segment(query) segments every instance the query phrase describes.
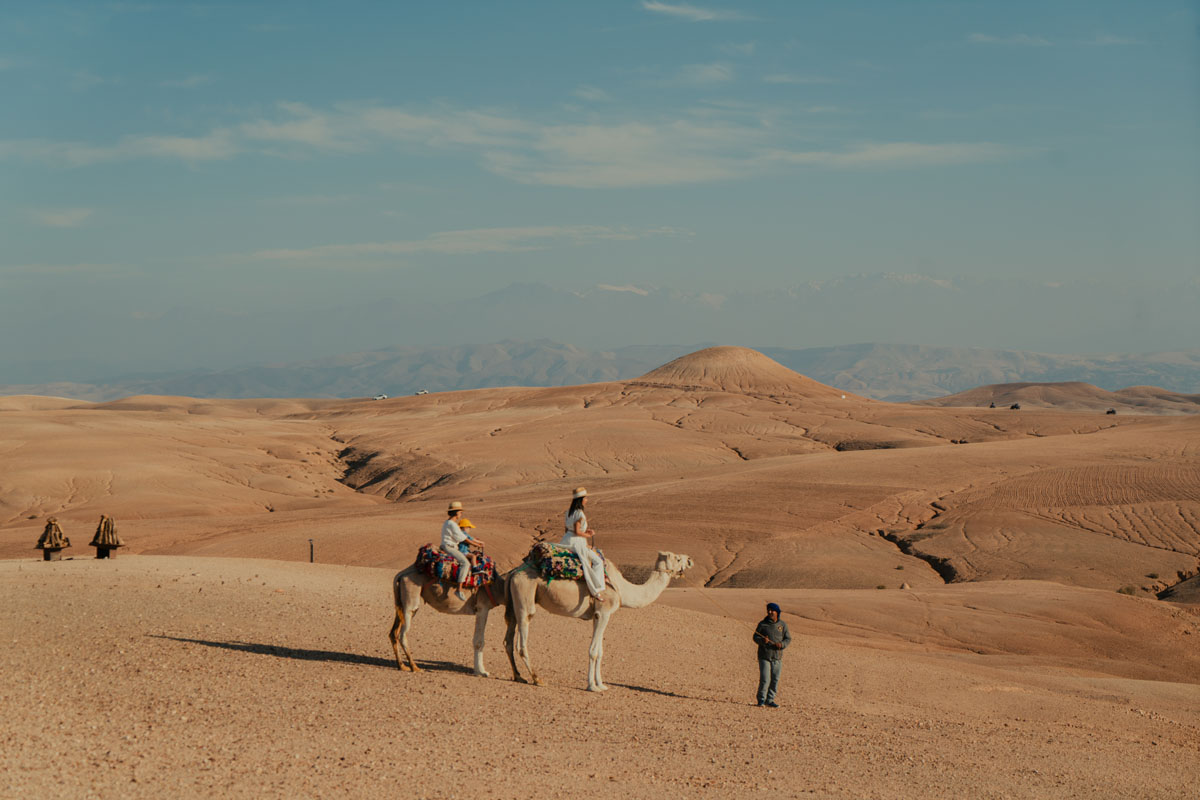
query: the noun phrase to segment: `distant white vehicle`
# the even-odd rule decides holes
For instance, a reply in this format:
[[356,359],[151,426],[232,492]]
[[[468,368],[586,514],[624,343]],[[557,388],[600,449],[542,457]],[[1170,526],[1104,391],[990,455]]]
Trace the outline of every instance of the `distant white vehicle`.
[[423,389],[416,392],[415,391],[415,395],[425,395],[430,394],[428,390]]
[[386,394],[378,394],[372,398],[377,401],[389,399],[389,396]]

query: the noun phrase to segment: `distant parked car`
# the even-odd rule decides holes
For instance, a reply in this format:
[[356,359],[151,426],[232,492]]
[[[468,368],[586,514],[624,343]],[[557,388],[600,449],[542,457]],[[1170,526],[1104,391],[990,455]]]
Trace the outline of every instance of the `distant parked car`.
[[415,395],[425,395],[429,394],[429,390],[423,389],[416,392],[415,391]]
[[1011,410],[1020,410],[1021,407],[1019,403],[1013,403],[1010,407]]
[[1117,413],[1115,408],[1110,408],[1105,412],[1106,414],[1107,415],[1114,415]]
[[373,399],[378,401],[381,400],[386,400],[390,397],[386,394],[379,394],[373,397]]

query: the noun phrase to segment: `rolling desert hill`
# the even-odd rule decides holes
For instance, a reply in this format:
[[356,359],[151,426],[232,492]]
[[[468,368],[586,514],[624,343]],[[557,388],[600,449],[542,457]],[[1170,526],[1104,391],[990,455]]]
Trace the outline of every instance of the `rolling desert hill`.
[[819,384],[752,350],[712,347],[678,359],[635,380],[566,387],[449,392],[381,401],[293,400],[224,401],[140,396],[101,404],[9,400],[0,420],[0,555],[27,556],[46,515],[57,514],[68,532],[84,540],[101,512],[118,518],[134,552],[304,559],[310,537],[324,561],[367,566],[403,566],[437,531],[443,502],[461,498],[502,567],[516,565],[534,540],[559,537],[563,499],[579,483],[590,487],[598,547],[635,575],[661,548],[690,554],[698,565],[685,584],[733,587],[924,587],[964,581],[1039,579],[1152,595],[1196,573],[1200,560],[1200,484],[1195,457],[1200,418],[904,405],[874,401]]
[[1015,403],[1024,407],[1049,408],[1084,411],[1104,411],[1109,410],[1146,414],[1200,413],[1200,394],[1181,394],[1150,386],[1136,386],[1114,391],[1108,391],[1084,382],[1063,382],[1059,383],[1012,383],[983,386],[948,396],[920,402],[927,405],[944,406],[988,406],[993,403],[998,407],[1006,408]]

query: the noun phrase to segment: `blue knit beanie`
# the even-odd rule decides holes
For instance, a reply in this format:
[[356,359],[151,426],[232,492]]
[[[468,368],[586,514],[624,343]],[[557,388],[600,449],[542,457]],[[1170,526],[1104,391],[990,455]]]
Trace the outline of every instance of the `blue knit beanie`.
[[781,613],[781,609],[779,605],[773,602],[769,602],[766,607],[768,612],[773,611],[777,613]]

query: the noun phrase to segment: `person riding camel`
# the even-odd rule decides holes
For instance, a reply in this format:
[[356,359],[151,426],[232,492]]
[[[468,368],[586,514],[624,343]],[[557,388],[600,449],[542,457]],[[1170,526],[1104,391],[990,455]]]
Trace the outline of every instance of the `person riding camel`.
[[461,518],[458,522],[459,527],[467,537],[464,541],[460,542],[458,546],[459,551],[466,555],[471,564],[471,570],[473,573],[478,561],[478,553],[472,548],[476,546],[482,549],[482,542],[474,537],[472,533],[467,533],[476,529],[476,526],[469,519]]
[[584,509],[588,501],[586,488],[580,487],[573,492],[571,505],[566,513],[564,522],[565,532],[560,544],[571,549],[582,563],[584,577],[589,593],[599,602],[606,600],[604,559],[588,544],[595,534],[594,530],[588,527]]
[[469,541],[480,546],[484,544],[481,540],[475,539],[463,531],[459,524],[463,510],[462,503],[458,501],[450,502],[447,512],[448,516],[442,527],[442,537],[440,549],[455,558],[458,563],[458,582],[454,593],[461,601],[466,599],[463,591],[466,580],[470,577],[474,559],[469,557],[460,550],[460,545]]

